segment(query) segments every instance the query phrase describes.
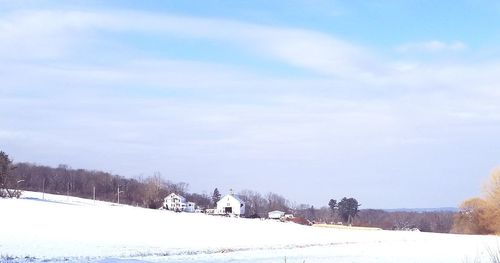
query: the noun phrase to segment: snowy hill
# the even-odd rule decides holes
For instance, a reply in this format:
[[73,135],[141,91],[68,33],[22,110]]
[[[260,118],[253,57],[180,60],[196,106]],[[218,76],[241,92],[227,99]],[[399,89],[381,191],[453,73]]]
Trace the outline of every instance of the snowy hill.
[[486,248],[498,246],[500,238],[492,236],[473,236],[426,233],[319,228],[265,220],[232,218],[154,210],[71,197],[46,194],[44,200],[41,193],[25,192],[21,199],[0,199],[2,233],[0,239],[0,254],[3,260],[17,262],[27,261],[114,262],[129,258],[136,260],[163,262],[239,262],[281,262],[286,255],[289,262],[306,260],[306,262],[351,262],[427,262],[462,262],[466,258],[488,258]]

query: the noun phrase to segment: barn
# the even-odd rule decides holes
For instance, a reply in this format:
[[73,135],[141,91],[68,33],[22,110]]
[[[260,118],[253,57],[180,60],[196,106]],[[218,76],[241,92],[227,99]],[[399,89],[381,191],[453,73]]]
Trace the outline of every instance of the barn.
[[221,214],[237,216],[239,217],[244,215],[245,213],[245,202],[242,200],[237,196],[233,194],[228,194],[224,196],[217,202],[217,207],[216,212],[217,214]]

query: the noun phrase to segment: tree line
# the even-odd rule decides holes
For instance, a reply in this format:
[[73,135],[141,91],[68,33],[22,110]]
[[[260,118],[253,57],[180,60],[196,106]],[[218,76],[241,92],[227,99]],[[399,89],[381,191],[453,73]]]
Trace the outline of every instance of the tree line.
[[[183,182],[176,183],[163,179],[159,172],[147,177],[127,178],[107,172],[82,169],[74,169],[66,165],[61,165],[54,167],[23,162],[14,164],[5,153],[1,151],[2,181],[6,174],[10,174],[2,189],[15,189],[73,196],[85,198],[93,198],[94,194],[97,200],[116,202],[120,191],[120,203],[156,209],[162,206],[163,200],[169,193],[176,193],[184,196],[188,200],[194,202],[203,209],[214,208],[221,195],[216,187],[212,195],[187,192],[189,185]],[[245,202],[246,207],[245,212],[247,217],[260,218],[265,218],[270,211],[278,210],[304,217],[312,221],[321,220],[319,212],[312,212],[309,205],[296,205],[280,194],[270,192],[264,195],[256,191],[250,190],[242,190],[236,194]]]
[[[7,154],[0,151],[0,196],[16,197],[20,194],[19,190],[42,192],[88,198],[92,198],[94,194],[97,200],[116,202],[120,191],[120,203],[156,209],[162,206],[163,200],[167,195],[173,192],[184,196],[188,200],[194,202],[203,209],[208,208],[214,208],[221,195],[216,187],[211,195],[203,193],[192,193],[188,191],[189,185],[183,182],[177,183],[164,179],[159,172],[147,177],[126,178],[122,176],[101,171],[81,169],[74,169],[66,165],[52,167],[23,162],[14,164]],[[268,212],[278,210],[315,222],[354,224],[364,226],[371,226],[386,229],[403,229],[411,227],[416,227],[424,231],[441,232],[447,232],[451,229],[453,213],[421,213],[391,212],[369,209],[359,210],[360,205],[356,199],[344,197],[339,201],[332,199],[323,207],[317,208],[307,204],[296,204],[279,194],[271,192],[264,194],[251,190],[242,190],[236,194],[246,203],[245,216],[253,218],[266,218]]]
[[126,178],[122,176],[112,174],[107,172],[81,169],[73,169],[66,165],[60,165],[54,168],[47,166],[28,163],[13,163],[11,159],[4,152],[0,152],[0,196],[14,197],[11,193],[16,190],[21,190],[43,192],[47,193],[67,195],[85,198],[93,198],[94,194],[97,200],[116,202],[118,197],[118,191],[120,194],[120,202],[126,204],[151,208],[157,208],[161,206],[164,197],[169,193],[174,192],[182,194],[191,199],[201,204],[205,204],[210,201],[209,197],[197,194],[187,194],[188,184],[184,183],[175,183],[163,179],[158,172],[148,177]]
[[388,211],[377,209],[365,209],[360,211],[356,221],[356,224],[360,226],[375,227],[387,230],[414,230],[418,229],[419,231],[426,232],[449,233],[453,226],[453,219],[456,212],[446,211],[421,212],[405,211]]
[[[107,172],[82,169],[74,169],[66,165],[61,165],[54,167],[23,162],[14,164],[7,154],[0,150],[0,195],[8,197],[19,197],[13,195],[15,189],[21,190],[41,192],[73,196],[85,198],[93,198],[94,194],[97,200],[112,202],[117,202],[119,191],[120,195],[120,203],[156,209],[161,207],[164,199],[169,193],[176,193],[182,195],[188,200],[194,202],[203,209],[214,207],[221,196],[216,187],[212,196],[206,194],[192,193],[188,192],[189,185],[183,182],[177,183],[164,179],[160,173],[155,173],[151,176],[144,177],[128,178]],[[243,190],[237,194],[246,204],[246,212],[248,216],[265,217],[269,211],[276,210],[291,211],[289,201],[284,197],[275,193],[270,193],[263,195],[253,190]]]
[[339,201],[332,199],[329,200],[328,205],[320,208],[308,205],[301,205],[296,209],[294,214],[298,215],[318,223],[349,224],[366,227],[374,227],[386,230],[413,230],[417,229],[423,232],[428,232],[449,233],[453,226],[453,220],[456,213],[449,211],[419,212],[403,211],[387,211],[379,209],[359,209],[360,205],[356,199],[344,197]]

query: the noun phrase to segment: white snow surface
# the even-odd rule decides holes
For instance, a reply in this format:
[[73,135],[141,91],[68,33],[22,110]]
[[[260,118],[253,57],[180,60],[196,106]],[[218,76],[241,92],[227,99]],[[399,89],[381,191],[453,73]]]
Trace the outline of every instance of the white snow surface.
[[211,262],[285,262],[308,262],[475,262],[489,262],[488,249],[500,249],[500,238],[496,236],[459,235],[411,232],[319,228],[266,220],[220,217],[201,214],[177,213],[161,210],[154,210],[72,197],[48,194],[33,192],[24,192],[21,199],[0,199],[0,261],[22,262],[26,261],[61,262]]

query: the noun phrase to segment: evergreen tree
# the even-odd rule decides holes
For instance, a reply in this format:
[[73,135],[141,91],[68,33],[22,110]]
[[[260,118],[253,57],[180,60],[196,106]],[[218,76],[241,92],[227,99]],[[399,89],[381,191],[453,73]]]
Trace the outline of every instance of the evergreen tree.
[[16,177],[12,173],[13,168],[12,161],[6,153],[0,150],[0,197],[6,197],[11,198],[16,197],[16,198],[20,197],[21,193],[17,188],[17,184],[23,180],[18,181]]
[[335,217],[336,212],[338,205],[336,200],[334,199],[330,199],[329,203],[328,204],[329,208],[330,208],[332,213],[332,217]]
[[215,207],[217,203],[221,198],[221,194],[219,192],[218,188],[215,188],[213,192],[212,199],[212,200],[214,207]]
[[309,215],[308,219],[311,221],[315,221],[316,219],[316,214],[314,206],[311,206],[309,209]]
[[358,209],[360,205],[356,199],[352,198],[348,198],[344,197],[338,204],[338,211],[341,218],[343,222],[350,224],[352,224],[352,222],[354,218],[358,214],[359,210]]

